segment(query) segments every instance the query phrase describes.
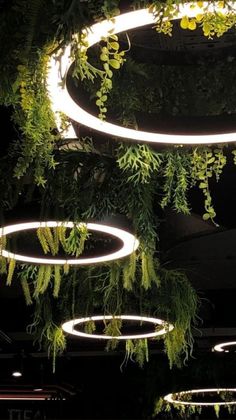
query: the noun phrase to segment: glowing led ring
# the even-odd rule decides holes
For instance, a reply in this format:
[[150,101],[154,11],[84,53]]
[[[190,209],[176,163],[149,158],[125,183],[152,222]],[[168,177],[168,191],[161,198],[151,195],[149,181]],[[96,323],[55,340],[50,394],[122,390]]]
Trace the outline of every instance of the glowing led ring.
[[236,341],[231,341],[233,342],[229,342],[221,343],[219,344],[214,346],[213,350],[215,351],[222,352],[229,352],[229,350],[227,349],[225,349],[225,347],[236,346]]
[[[121,229],[97,223],[86,223],[86,226],[89,231],[93,231],[103,233],[114,236],[116,238],[122,241],[123,244],[120,249],[112,253],[102,256],[87,258],[60,259],[43,257],[43,258],[32,257],[13,253],[5,249],[2,249],[1,254],[3,257],[13,259],[15,260],[32,264],[43,264],[62,265],[66,264],[73,265],[83,265],[101,263],[119,259],[129,255],[137,249],[139,245],[139,241],[130,233]],[[18,232],[42,227],[56,227],[63,226],[69,228],[74,228],[74,222],[64,222],[48,221],[46,222],[34,222],[11,225],[0,228],[0,238],[7,235]]]
[[[112,339],[122,340],[135,339],[140,339],[151,338],[162,335],[166,334],[168,332],[173,330],[174,326],[160,319],[142,316],[130,315],[110,316],[112,315],[103,315],[99,316],[95,316],[76,319],[65,322],[62,326],[63,330],[68,333],[76,336],[95,339],[103,339],[107,340]],[[113,336],[101,334],[91,334],[79,331],[80,330],[75,329],[76,326],[91,321],[97,321],[110,320],[112,319],[117,319],[133,321],[148,322],[156,326],[156,325],[163,326],[161,330],[148,333],[127,335]]]
[[179,400],[174,398],[183,397],[189,395],[197,394],[202,393],[202,394],[213,393],[217,394],[221,392],[227,392],[236,393],[236,388],[209,388],[205,389],[199,389],[184,391],[179,392],[175,393],[171,393],[165,396],[164,399],[166,402],[177,405],[194,406],[213,406],[218,405],[222,406],[235,405],[236,403],[236,397],[235,395],[235,400],[215,402],[199,402]]
[[[72,62],[70,44],[63,53],[60,60],[55,57],[51,58],[47,81],[48,85],[48,89],[52,104],[52,108],[55,114],[59,131],[61,126],[60,121],[60,112],[62,112],[75,121],[98,131],[115,136],[139,142],[161,143],[174,144],[204,144],[232,142],[236,141],[236,133],[211,134],[199,135],[166,134],[155,132],[148,132],[136,130],[119,126],[99,119],[87,112],[72,99],[67,89],[66,84],[61,82],[65,79],[68,70]],[[142,26],[155,23],[155,18],[149,9],[143,9],[118,16],[111,20],[105,20],[94,25],[88,28],[83,32],[87,35],[88,48],[100,41],[102,37],[105,37],[112,33],[115,34],[131,29],[142,27]],[[178,5],[174,19],[178,19],[187,16],[190,18],[195,17],[203,11],[196,4],[195,7],[187,3]],[[204,6],[207,6],[209,11],[227,13],[228,9],[219,7],[218,3],[204,2]],[[63,135],[68,138],[77,138],[71,123]],[[236,11],[236,3],[229,2],[230,11]]]

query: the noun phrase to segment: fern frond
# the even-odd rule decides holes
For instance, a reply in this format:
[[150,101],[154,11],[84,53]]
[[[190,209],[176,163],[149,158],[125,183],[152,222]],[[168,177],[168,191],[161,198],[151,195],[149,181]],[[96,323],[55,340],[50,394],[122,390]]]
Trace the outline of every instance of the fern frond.
[[59,265],[55,265],[54,268],[54,280],[53,297],[56,298],[57,298],[59,294],[61,282],[61,273],[60,271],[61,269]]
[[45,237],[44,232],[44,228],[41,227],[37,229],[37,236],[42,247],[44,253],[47,254],[49,251],[49,246]]
[[47,289],[50,282],[52,270],[52,266],[50,265],[46,265],[48,266],[45,266],[43,282],[42,283],[41,288],[39,292],[39,293],[43,294]]
[[7,281],[6,284],[8,286],[10,286],[12,282],[14,271],[15,271],[16,261],[15,259],[10,259],[10,261],[8,267]]
[[31,296],[28,282],[26,278],[21,278],[21,284],[25,300],[27,306],[32,304],[33,302]]
[[135,280],[136,266],[137,257],[135,252],[133,252],[130,256],[128,260],[126,262],[123,269],[123,286],[126,290],[131,291],[133,287],[133,284]]
[[44,279],[45,269],[46,268],[45,265],[41,265],[38,270],[38,273],[35,285],[35,289],[34,292],[33,297],[36,298],[38,297],[42,287]]

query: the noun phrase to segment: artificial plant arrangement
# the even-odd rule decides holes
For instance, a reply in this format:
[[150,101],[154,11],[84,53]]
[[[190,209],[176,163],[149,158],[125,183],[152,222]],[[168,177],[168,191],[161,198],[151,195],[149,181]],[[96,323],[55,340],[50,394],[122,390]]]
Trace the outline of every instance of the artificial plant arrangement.
[[[60,325],[69,318],[91,316],[100,310],[101,314],[117,315],[133,312],[138,315],[163,316],[165,321],[174,324],[174,330],[169,332],[164,338],[165,348],[171,365],[176,364],[180,365],[192,350],[193,342],[191,329],[197,318],[198,300],[196,292],[188,282],[185,274],[177,270],[171,270],[167,267],[162,267],[156,252],[158,244],[157,232],[155,227],[159,220],[154,216],[153,183],[135,183],[131,191],[125,172],[121,171],[110,157],[102,154],[68,150],[60,153],[58,157],[62,163],[48,173],[48,182],[44,188],[34,191],[31,200],[37,199],[41,206],[43,214],[71,220],[91,220],[95,218],[100,221],[112,214],[121,214],[133,222],[135,232],[140,241],[138,250],[125,259],[100,266],[96,265],[81,268],[69,266],[47,265],[33,266],[17,263],[17,271],[27,304],[35,304],[34,326],[37,338],[48,347],[50,354],[56,355],[65,348],[65,339]],[[78,257],[83,256],[83,251],[86,246],[95,247],[99,238],[92,239],[83,222],[69,229],[62,225],[56,228],[42,227],[30,234],[39,244],[45,256],[57,256],[59,251]],[[135,341],[126,340],[127,357],[137,358],[141,365],[148,356],[148,344],[146,339]],[[119,335],[123,323],[110,322],[104,327],[113,335]],[[12,283],[15,260],[11,259],[8,264],[7,285]],[[5,244],[2,236],[2,247],[12,249],[12,243]],[[6,259],[2,257],[2,272],[6,267]],[[112,340],[110,344],[112,349],[119,340]],[[88,325],[93,331],[96,326],[92,322]],[[18,248],[13,252],[19,252]]]
[[[63,213],[62,220],[86,221],[91,219],[100,220],[105,216],[119,213],[131,220],[140,243],[139,251],[121,264],[116,264],[103,268],[94,268],[68,271],[68,266],[61,270],[54,267],[20,267],[20,277],[27,303],[35,299],[36,309],[34,322],[40,341],[44,340],[54,356],[64,348],[65,340],[60,326],[65,314],[64,295],[70,281],[74,295],[69,298],[71,315],[89,314],[88,310],[83,311],[81,307],[75,308],[78,287],[88,288],[86,281],[79,281],[83,276],[98,279],[102,282],[102,286],[93,285],[91,295],[100,292],[99,304],[93,303],[94,308],[98,307],[113,315],[125,308],[130,296],[143,298],[145,308],[149,294],[157,293],[157,302],[152,310],[160,309],[175,326],[174,332],[166,335],[165,344],[170,363],[179,363],[179,356],[192,348],[191,323],[196,317],[197,303],[196,294],[182,273],[162,268],[157,254],[158,242],[156,208],[171,205],[177,211],[189,213],[188,190],[197,183],[204,194],[205,220],[216,218],[210,193],[209,180],[214,176],[218,179],[226,162],[223,148],[198,147],[188,148],[178,147],[162,150],[155,150],[145,144],[130,145],[123,142],[117,144],[110,141],[102,145],[86,137],[79,138],[77,151],[60,150],[64,143],[64,135],[70,123],[66,117],[60,115],[60,127],[56,125],[56,118],[52,111],[47,88],[47,79],[50,57],[56,54],[58,61],[68,42],[73,46],[71,51],[74,63],[72,76],[84,84],[85,88],[94,99],[100,120],[104,120],[109,111],[109,102],[120,96],[119,116],[123,124],[134,127],[136,123],[132,108],[139,110],[141,101],[139,92],[131,90],[129,112],[124,111],[124,100],[119,91],[120,80],[131,73],[148,79],[146,66],[127,59],[127,48],[122,48],[117,35],[113,34],[102,39],[90,62],[85,29],[94,22],[106,18],[111,20],[119,11],[120,2],[115,0],[79,2],[50,1],[45,8],[45,0],[36,0],[31,2],[14,0],[10,5],[6,5],[0,29],[4,47],[10,49],[10,53],[4,55],[0,70],[2,81],[0,95],[2,105],[13,107],[13,118],[20,130],[21,139],[10,146],[9,155],[14,165],[14,176],[20,179],[27,174],[35,188],[31,184],[30,193],[40,199],[44,217],[53,209],[57,219]],[[228,2],[210,2],[214,6],[228,8],[227,13],[221,14],[214,10],[210,12],[204,2],[190,2],[193,8],[196,4],[203,12],[194,19],[181,18],[180,26],[192,30],[201,25],[205,37],[219,36],[235,25],[236,18]],[[180,1],[159,2],[135,1],[130,5],[137,8],[148,7],[155,16],[157,31],[171,35],[172,21],[180,6]],[[44,250],[53,252],[66,241],[59,238],[59,232],[41,231],[38,235]],[[127,351],[130,356],[136,352],[140,364],[147,355],[147,344],[140,346],[128,342]],[[8,266],[7,283],[11,284],[15,261],[10,259]],[[76,247],[81,250],[84,237],[80,234]],[[9,37],[9,27],[20,29]],[[11,201],[4,196],[1,201],[4,207]],[[6,270],[5,262],[2,258],[2,271]],[[70,251],[67,243],[63,251]],[[151,106],[146,98],[146,109]]]
[[[173,393],[163,398],[159,398],[156,402],[154,412],[154,416],[155,416],[161,413],[166,414],[166,416],[172,418],[173,415],[178,416],[180,418],[188,418],[193,416],[200,415],[205,407],[211,407],[214,411],[217,418],[220,418],[220,410],[227,410],[229,414],[234,414],[236,409],[235,393],[235,389],[222,389],[208,389],[188,391],[184,391]],[[171,397],[171,402],[167,400]],[[216,402],[212,403],[213,399]]]
[[[106,101],[113,88],[113,75],[124,63],[124,51],[120,48],[117,36],[111,34],[111,38],[102,40],[99,59],[101,64],[97,67],[90,63],[86,48],[86,32],[81,31],[93,22],[106,18],[111,19],[120,12],[118,0],[94,2],[90,0],[86,6],[82,2],[67,4],[67,2],[48,2],[46,8],[43,0],[36,0],[30,3],[16,0],[10,5],[5,5],[3,12],[4,16],[0,28],[4,46],[1,64],[1,104],[14,107],[13,117],[21,132],[21,140],[16,143],[17,147],[14,152],[18,157],[18,162],[15,168],[15,176],[19,178],[29,171],[34,173],[35,182],[44,184],[44,168],[55,166],[54,153],[61,135],[52,130],[56,127],[47,92],[47,68],[50,57],[57,52],[60,60],[60,51],[71,41],[73,46],[72,51],[75,64],[73,74],[81,82],[89,79],[92,83],[97,77],[100,82],[100,87],[94,92],[99,110],[100,118],[104,118],[107,111]],[[197,7],[201,10],[196,19],[182,19],[181,26],[192,30],[199,26],[203,28],[204,35],[210,38],[215,35],[220,36],[235,25],[235,16],[233,12],[231,3],[226,1],[215,1],[208,3],[191,1],[191,7]],[[132,1],[131,8],[148,7],[154,14],[157,22],[156,27],[159,32],[171,34],[172,20],[178,12],[181,2],[172,0],[167,2]],[[9,30],[16,27],[20,29],[9,35]],[[223,14],[218,11],[221,7],[226,9]],[[61,130],[62,138],[65,125]]]
[[[91,316],[104,314],[103,329],[99,333],[114,337],[107,340],[106,350],[112,350],[116,348],[123,333],[123,327],[124,321],[117,319],[120,315],[161,316],[166,322],[166,334],[157,338],[163,338],[165,351],[168,357],[170,365],[176,364],[180,367],[183,362],[187,360],[193,348],[192,326],[197,320],[198,297],[184,274],[173,270],[160,269],[160,278],[157,285],[155,278],[147,292],[136,280],[137,286],[127,290],[126,278],[127,260],[126,266],[116,262],[112,266],[86,269],[73,269],[70,274],[62,274],[60,281],[60,291],[57,296],[54,289],[58,290],[55,277],[46,286],[38,290],[37,270],[34,266],[23,267],[19,274],[20,280],[27,283],[24,293],[28,304],[34,299],[35,306],[33,323],[27,329],[34,335],[37,342],[44,346],[53,357],[53,365],[55,370],[55,358],[65,350],[67,340],[62,329],[62,324],[67,320],[88,317],[88,321],[84,324],[84,331],[92,338],[97,332],[97,326]],[[149,347],[147,338],[134,339],[130,338],[124,341],[126,353],[123,364],[126,364],[129,359],[134,360],[141,366],[149,359]],[[136,327],[137,331],[142,330],[142,320]],[[168,324],[174,323],[174,330],[168,330]],[[111,320],[105,321],[105,315],[112,315]],[[33,298],[30,291],[35,287]],[[140,269],[136,271],[136,276],[140,273]]]

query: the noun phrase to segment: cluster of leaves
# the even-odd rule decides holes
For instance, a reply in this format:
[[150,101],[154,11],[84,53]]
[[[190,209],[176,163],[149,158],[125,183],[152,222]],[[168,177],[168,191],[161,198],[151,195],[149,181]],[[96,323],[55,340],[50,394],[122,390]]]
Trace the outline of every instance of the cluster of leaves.
[[[106,216],[120,213],[131,220],[141,244],[139,252],[120,263],[115,263],[110,266],[69,271],[67,266],[62,270],[58,266],[22,267],[19,276],[27,304],[35,303],[35,319],[29,331],[35,330],[37,341],[46,345],[55,362],[56,355],[65,349],[65,340],[60,323],[69,316],[86,315],[99,311],[113,315],[135,309],[147,314],[160,313],[170,322],[175,323],[175,330],[165,336],[165,347],[171,366],[179,363],[183,355],[185,360],[193,348],[191,326],[196,320],[198,301],[196,293],[182,272],[163,270],[156,255],[158,237],[157,233],[158,221],[155,215],[155,199],[164,208],[169,205],[179,212],[189,213],[188,192],[191,186],[198,183],[204,195],[205,210],[204,219],[214,219],[215,214],[210,193],[209,180],[214,176],[218,179],[226,162],[222,149],[198,148],[187,150],[180,148],[158,152],[146,145],[121,145],[117,147],[106,145],[103,150],[96,145],[86,144],[80,139],[80,152],[57,152],[58,163],[57,167],[54,158],[55,148],[59,135],[54,131],[55,125],[46,88],[48,61],[52,53],[60,55],[67,43],[72,41],[72,55],[75,61],[73,76],[82,81],[94,82],[97,77],[101,83],[94,90],[100,118],[104,120],[109,104],[108,92],[111,102],[120,104],[119,114],[121,121],[128,126],[137,127],[136,111],[158,112],[166,108],[173,95],[166,95],[159,82],[154,86],[152,76],[158,70],[151,65],[149,75],[146,67],[127,59],[128,73],[123,72],[124,51],[121,51],[117,36],[111,33],[109,37],[102,39],[99,49],[99,68],[90,63],[88,56],[88,45],[84,28],[95,19],[110,18],[119,12],[119,1],[113,0],[78,2],[54,1],[50,2],[45,19],[40,19],[45,9],[45,0],[35,0],[29,5],[27,1],[15,0],[6,13],[6,21],[12,29],[22,18],[22,25],[10,41],[13,48],[0,69],[0,74],[10,73],[9,79],[4,74],[1,92],[1,103],[14,106],[14,119],[20,129],[22,138],[13,151],[19,158],[15,170],[16,177],[20,178],[29,171],[40,186],[42,213],[52,208],[71,220],[101,219]],[[49,229],[39,229],[38,236],[44,252],[57,255],[59,248],[72,255],[79,256],[83,250],[87,234],[86,230],[72,229],[68,237],[62,226],[53,232]],[[191,20],[184,17],[180,23],[183,28],[195,29],[199,25],[207,37],[219,36],[235,24],[234,14],[209,13],[203,9],[203,15]],[[142,1],[142,7],[148,6],[157,18],[156,31],[170,35],[172,31],[172,19],[176,17],[180,0],[164,2],[156,1]],[[166,86],[173,90],[173,78],[180,93],[170,113],[175,115],[183,112],[183,102],[188,116],[190,95],[186,85],[186,74],[181,66],[178,78],[172,69],[158,69]],[[136,358],[141,366],[148,358],[147,341],[132,341],[126,342],[126,358]],[[104,327],[106,332],[114,336],[119,335],[122,325],[113,320]],[[8,265],[7,284],[11,285],[16,261],[10,260]],[[132,81],[127,89],[127,81],[132,71],[143,83]],[[222,104],[216,106],[218,113],[227,108],[228,95]],[[0,33],[9,34],[2,18]],[[198,86],[203,86],[204,70],[202,66]],[[121,95],[116,85],[122,86],[122,79],[126,84]],[[87,330],[93,333],[95,327],[93,323],[88,323]],[[5,260],[1,258],[1,272],[6,270]],[[189,98],[185,102],[180,99],[182,94]],[[236,108],[233,95],[231,111]],[[117,341],[112,340],[110,345],[113,349]],[[219,63],[217,74],[223,69]],[[34,30],[40,22],[40,31]],[[121,72],[112,72],[122,66]],[[204,101],[207,93],[202,89]],[[199,8],[203,7],[202,2],[197,2]],[[148,80],[148,87],[142,88]],[[3,240],[0,247],[6,247]],[[153,110],[153,100],[156,104]]]
[[[219,37],[221,36],[230,29],[236,25],[236,18],[234,10],[232,10],[232,5],[227,1],[221,1],[215,0],[210,2],[196,1],[188,1],[191,10],[197,9],[198,12],[196,17],[190,18],[187,16],[183,16],[180,22],[181,29],[195,30],[200,27],[203,33],[207,38],[211,39],[215,36]],[[172,34],[173,25],[172,20],[177,18],[180,6],[182,2],[181,0],[171,0],[166,2],[157,0],[151,2],[149,9],[155,15],[157,23],[156,24],[156,30],[161,33],[171,36]]]
[[[192,392],[186,391],[172,393],[173,403],[170,403],[163,398],[157,399],[154,410],[154,415],[158,415],[160,413],[167,413],[167,415],[171,417],[174,414],[181,418],[191,417],[196,415],[200,415],[205,405],[194,405],[193,396]],[[234,394],[227,390],[223,392],[219,390],[218,392],[207,393],[208,396],[216,400],[217,398],[221,403],[225,402],[223,408],[227,410],[229,414],[235,413],[236,408],[236,404],[228,404],[226,403],[234,400]],[[216,417],[219,418],[221,406],[217,401],[212,407],[214,410]],[[197,401],[198,396],[201,400],[205,398],[204,392],[198,391],[200,392],[194,394],[195,401]],[[189,402],[191,404],[181,404],[181,401]]]
[[[196,18],[192,18],[190,19],[186,16],[183,17],[180,22],[181,29],[187,29],[194,30],[198,28],[198,27],[202,28],[203,33],[208,39],[212,39],[215,36],[220,37],[226,32],[230,29],[236,25],[236,19],[235,12],[232,11],[232,6],[226,1],[216,1],[211,4],[205,4],[201,1],[197,1],[195,6],[194,4],[191,5],[199,8],[199,14],[196,15]],[[224,13],[220,10],[224,8]]]
[[[33,297],[36,306],[33,325],[35,329],[35,339],[51,349],[51,340],[45,335],[50,321],[50,331],[59,332],[62,323],[67,319],[91,316],[95,313],[116,316],[124,314],[157,315],[161,314],[168,322],[174,323],[176,330],[172,338],[173,331],[167,332],[164,338],[165,349],[171,366],[176,363],[180,367],[182,355],[186,360],[192,348],[192,340],[191,323],[195,322],[198,305],[198,299],[195,291],[188,282],[185,275],[176,271],[159,270],[159,277],[151,279],[148,289],[142,283],[142,267],[138,265],[135,275],[136,279],[131,290],[126,288],[125,276],[126,264],[120,262],[109,266],[74,269],[68,273],[61,274],[60,291],[55,301],[55,283],[51,280],[44,292],[36,294],[36,287]],[[141,367],[148,358],[148,343],[146,339],[128,340],[126,344],[126,355],[123,363],[126,364],[129,359],[135,360]],[[118,337],[122,334],[123,320],[115,318],[104,322],[104,334],[116,337],[109,341],[106,348],[114,350],[119,344]],[[21,280],[28,278],[28,287],[32,289],[32,284],[38,284],[36,267],[22,267]],[[96,333],[96,325],[92,319],[84,324],[85,331],[90,334]],[[63,346],[58,345],[58,354],[63,350],[66,341],[62,341]],[[151,300],[150,295],[156,297]],[[51,315],[48,318],[48,311]]]

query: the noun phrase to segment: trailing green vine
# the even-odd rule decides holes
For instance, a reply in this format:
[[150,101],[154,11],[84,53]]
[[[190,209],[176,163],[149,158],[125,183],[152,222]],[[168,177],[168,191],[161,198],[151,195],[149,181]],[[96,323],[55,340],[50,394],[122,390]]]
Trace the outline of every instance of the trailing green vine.
[[[155,405],[154,411],[153,415],[155,416],[161,413],[167,413],[168,417],[172,418],[173,413],[174,414],[181,418],[191,417],[196,415],[200,415],[204,408],[204,398],[202,406],[198,403],[198,398],[203,398],[204,393],[199,390],[199,392],[192,394],[187,391],[177,392],[171,394],[173,401],[173,403],[168,402],[168,401],[161,397],[156,400]],[[208,397],[219,401],[219,403],[216,402],[212,407],[214,411],[217,418],[219,418],[221,409],[227,410],[229,414],[235,413],[236,408],[236,404],[230,404],[234,399],[234,393],[229,390],[223,391],[219,390],[214,392],[207,392]],[[189,404],[181,404],[181,401],[189,402]],[[196,401],[196,405],[194,405],[194,401]],[[220,405],[225,402],[223,406]]]

